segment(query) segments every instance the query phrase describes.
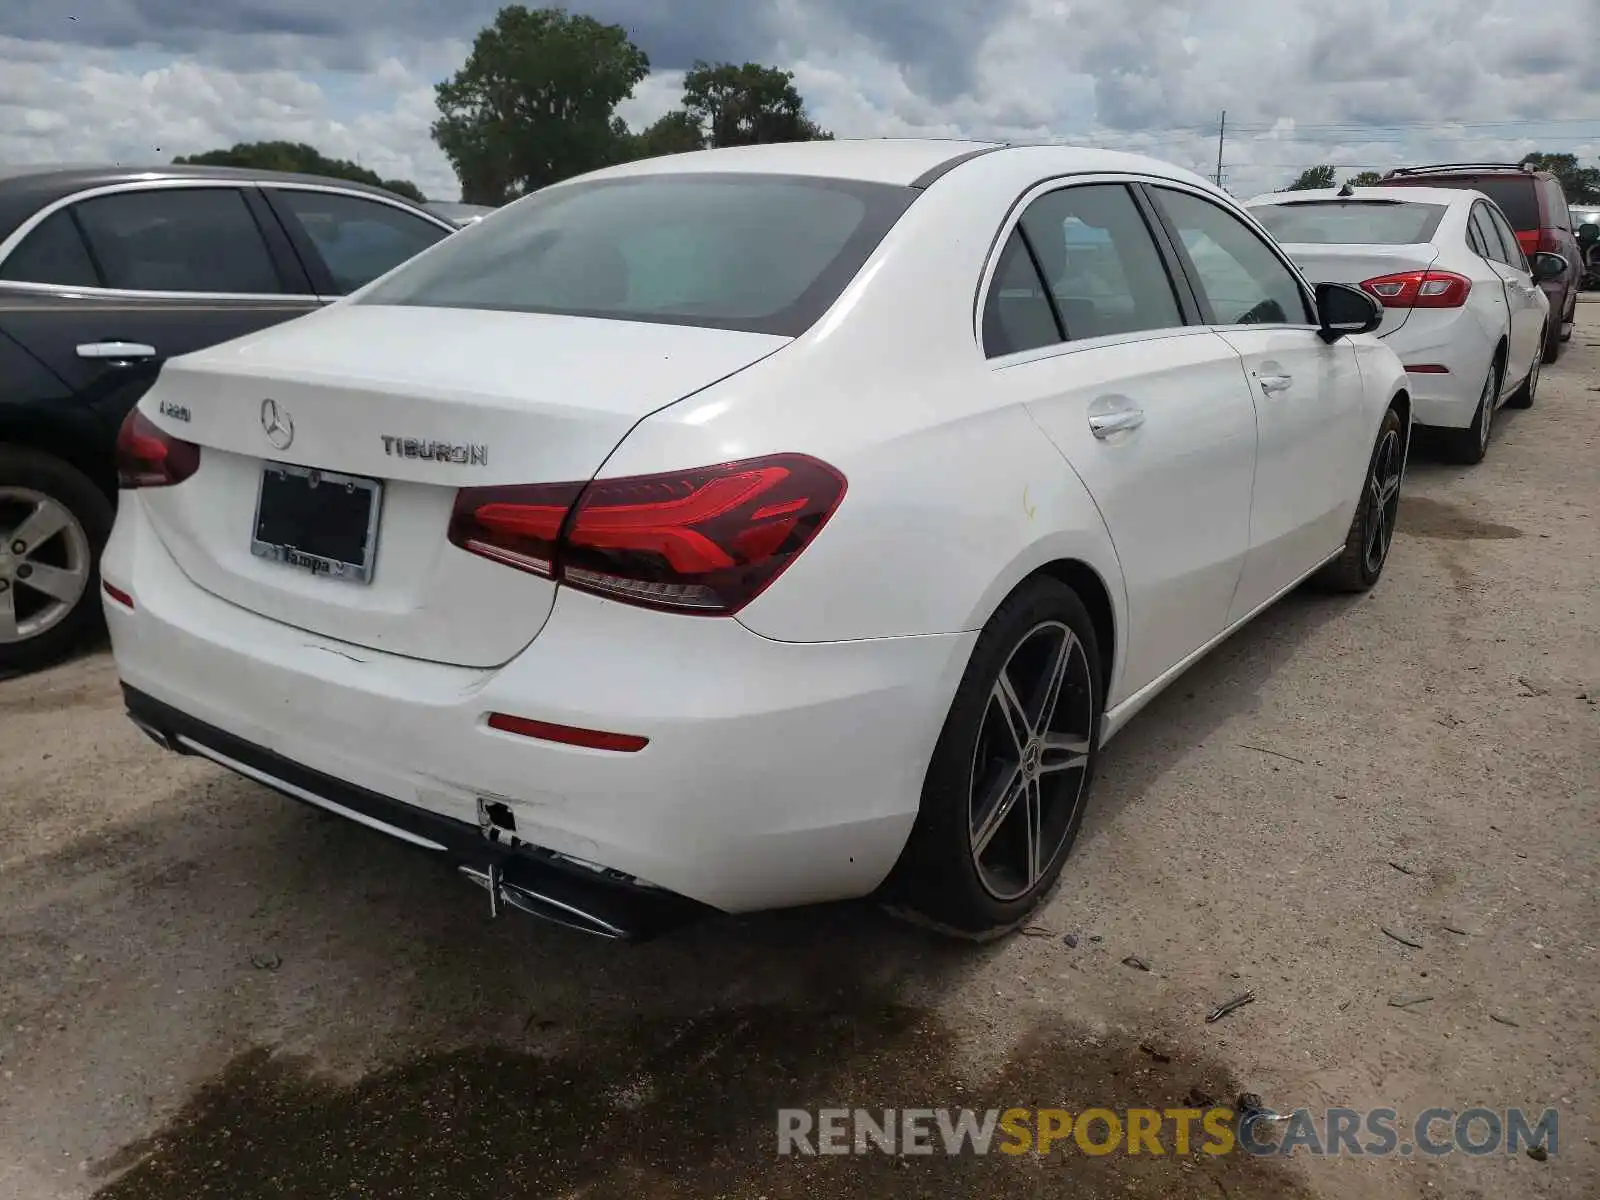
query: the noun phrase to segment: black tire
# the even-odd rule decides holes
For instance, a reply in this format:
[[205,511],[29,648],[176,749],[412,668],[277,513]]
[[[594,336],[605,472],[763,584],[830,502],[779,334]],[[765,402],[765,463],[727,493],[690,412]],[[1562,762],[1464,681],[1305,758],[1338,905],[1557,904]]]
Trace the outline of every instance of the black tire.
[[1447,461],[1463,465],[1477,465],[1486,455],[1497,403],[1503,368],[1502,362],[1498,357],[1492,365],[1472,423],[1465,429],[1449,429],[1441,431],[1440,448],[1443,456]]
[[[64,658],[101,625],[103,618],[100,595],[99,557],[112,528],[114,504],[86,475],[62,460],[38,450],[12,445],[0,445],[0,496],[8,489],[22,489],[48,497],[66,509],[87,541],[88,552],[88,582],[64,616],[35,635],[12,641],[0,641],[0,674],[36,670]],[[11,533],[11,520],[0,517],[0,533]],[[16,586],[15,580],[4,580],[8,588]],[[0,545],[0,554],[10,548]],[[41,542],[48,552],[54,548]]]
[[[1319,573],[1315,582],[1327,589],[1350,593],[1364,592],[1372,588],[1381,576],[1392,540],[1402,490],[1405,448],[1404,424],[1398,411],[1392,407],[1385,415],[1375,442],[1359,500],[1342,553]],[[1381,540],[1380,552],[1374,557],[1372,552],[1375,535]],[[1383,523],[1374,529],[1381,513]]]
[[1523,382],[1507,401],[1507,408],[1526,409],[1533,407],[1541,375],[1542,355],[1536,355]]
[[1563,339],[1559,335],[1559,324],[1548,329],[1543,343],[1542,362],[1546,364],[1551,364],[1557,361],[1562,351]]
[[[987,941],[1023,924],[1054,888],[1081,825],[1098,757],[1103,695],[1098,640],[1089,612],[1073,589],[1051,577],[1036,576],[1024,582],[1001,606],[981,632],[944,725],[925,778],[918,819],[883,894],[892,911],[955,936]],[[981,776],[998,761],[987,753],[1011,730],[996,694],[1002,669],[1026,681],[1027,656],[1039,647],[1038,662],[1053,654],[1058,643],[1064,651],[1067,666],[1057,705],[1045,715],[1041,726],[1082,744],[1062,749],[1054,763],[1080,763],[1058,771],[1043,765],[1045,755],[1025,749],[1017,738],[1016,792],[1022,799],[994,806],[994,832],[985,841],[994,851],[1007,852],[1019,837],[1032,838],[1026,845],[1054,846],[1031,882],[1013,896],[998,893],[979,864],[987,851],[975,845],[974,791],[1009,795],[1012,786],[980,788]],[[1035,822],[1030,804],[1038,794],[1038,811],[1048,815]],[[1021,707],[1032,710],[1034,690],[1030,687]],[[1049,828],[1037,836],[1025,833],[1049,820]],[[1003,767],[987,781],[1002,784]]]

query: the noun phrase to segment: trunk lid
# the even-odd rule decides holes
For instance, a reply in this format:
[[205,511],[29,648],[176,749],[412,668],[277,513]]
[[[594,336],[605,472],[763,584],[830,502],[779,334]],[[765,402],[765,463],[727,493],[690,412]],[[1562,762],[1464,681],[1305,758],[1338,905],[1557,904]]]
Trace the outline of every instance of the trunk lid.
[[[1380,244],[1366,245],[1306,243],[1283,245],[1284,249],[1311,283],[1335,282],[1358,286],[1365,281],[1394,273],[1427,269],[1438,259],[1439,251],[1433,243],[1402,245]],[[1376,332],[1378,337],[1385,337],[1401,328],[1409,317],[1411,308],[1385,308],[1383,323]]]
[[[507,662],[536,637],[554,603],[554,583],[471,554],[446,541],[458,487],[588,480],[639,419],[750,365],[787,343],[783,337],[712,329],[549,315],[341,304],[311,316],[167,363],[140,410],[173,435],[203,446],[199,471],[182,485],[134,492],[181,569],[204,590],[274,620],[359,646],[456,665],[490,667]],[[361,584],[285,564],[251,551],[265,469],[273,463],[380,481],[371,580]]]

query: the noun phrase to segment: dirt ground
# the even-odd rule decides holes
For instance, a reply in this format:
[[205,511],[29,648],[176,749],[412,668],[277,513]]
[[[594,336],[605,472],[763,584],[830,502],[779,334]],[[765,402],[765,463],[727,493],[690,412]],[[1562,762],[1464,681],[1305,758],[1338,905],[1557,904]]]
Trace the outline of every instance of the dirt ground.
[[[1368,598],[1293,595],[1197,667],[1111,744],[1083,839],[1038,927],[993,947],[952,946],[859,904],[717,922],[656,943],[619,947],[512,916],[489,924],[483,895],[411,851],[196,761],[160,753],[122,718],[111,659],[102,651],[42,675],[0,683],[0,1195],[21,1200],[478,1196],[782,1197],[1017,1196],[1593,1198],[1600,1195],[1600,956],[1600,305],[1585,304],[1574,341],[1529,412],[1503,412],[1487,462],[1466,470],[1414,455],[1389,572]],[[927,1159],[777,1157],[776,1107],[1171,1106],[1248,1090],[1276,1108],[1558,1109],[1556,1154],[1275,1160],[1236,1155]],[[1212,1025],[1207,1010],[1248,987],[1257,1001]]]

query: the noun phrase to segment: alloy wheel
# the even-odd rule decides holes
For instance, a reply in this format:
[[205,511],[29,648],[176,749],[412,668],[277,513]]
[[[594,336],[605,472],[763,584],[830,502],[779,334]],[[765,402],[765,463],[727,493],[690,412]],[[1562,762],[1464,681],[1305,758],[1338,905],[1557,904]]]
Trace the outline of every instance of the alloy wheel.
[[1093,738],[1093,686],[1086,649],[1065,623],[1044,620],[1020,638],[999,673],[984,710],[973,758],[969,786],[969,846],[978,878],[990,896],[1004,903],[1025,896],[1044,877],[1069,837],[1081,805]]
[[44,493],[29,488],[0,486],[0,644],[15,644],[38,637],[66,619],[83,597],[92,573],[92,554],[88,536],[82,525],[65,505]]
[[1392,429],[1385,433],[1374,456],[1366,497],[1365,539],[1363,549],[1364,564],[1368,574],[1375,575],[1384,564],[1395,529],[1403,471],[1403,458],[1400,433]]

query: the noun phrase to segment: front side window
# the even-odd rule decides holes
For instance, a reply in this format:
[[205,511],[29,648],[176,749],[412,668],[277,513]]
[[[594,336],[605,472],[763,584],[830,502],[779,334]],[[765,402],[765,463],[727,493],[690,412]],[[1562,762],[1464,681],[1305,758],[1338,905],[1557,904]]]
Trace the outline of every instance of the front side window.
[[68,211],[61,209],[49,216],[29,233],[0,266],[0,279],[75,287],[101,287],[101,282],[81,236]]
[[267,245],[241,193],[232,187],[147,189],[93,197],[74,205],[75,214],[108,287],[128,290],[209,293],[269,294],[283,291]]
[[1020,223],[1036,256],[1068,338],[1073,340],[1182,326],[1183,321],[1172,284],[1149,229],[1126,186],[1112,184],[1074,186],[1049,193],[1030,203]]
[[292,189],[275,189],[274,194],[293,214],[322,258],[340,295],[356,290],[449,235],[450,231],[394,206],[377,201],[340,194]]
[[1217,204],[1194,195],[1165,188],[1150,188],[1188,255],[1196,284],[1209,311],[1209,323],[1222,325],[1315,323],[1304,294],[1293,272],[1247,224]]
[[527,197],[501,213],[455,234],[434,252],[407,265],[362,296],[357,303],[521,311],[693,325],[793,336],[802,333],[833,303],[918,193],[911,188],[814,177],[687,173],[634,176],[553,187]]

